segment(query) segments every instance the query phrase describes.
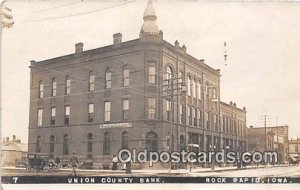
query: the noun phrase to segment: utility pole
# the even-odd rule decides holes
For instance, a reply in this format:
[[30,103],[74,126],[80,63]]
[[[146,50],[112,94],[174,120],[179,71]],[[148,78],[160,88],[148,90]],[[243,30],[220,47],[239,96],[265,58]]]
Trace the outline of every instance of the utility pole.
[[[168,83],[163,85],[163,87],[167,89],[163,90],[163,92],[166,92],[166,95],[164,97],[167,101],[167,106],[171,106],[169,107],[170,117],[170,124],[169,143],[169,152],[174,151],[170,149],[175,147],[174,145],[173,126],[174,121],[175,123],[174,115],[175,111],[174,106],[174,97],[177,96],[177,97],[182,95],[185,94],[186,90],[186,86],[185,83],[182,78],[184,77],[182,76],[178,77],[174,77],[173,73],[167,72],[167,79],[166,79],[163,81]],[[171,171],[172,163],[171,165],[170,163],[169,174]],[[170,103],[171,105],[168,104]]]
[[[0,9],[0,78],[2,78],[2,69],[1,71],[2,63],[2,32],[3,28],[8,28],[12,27],[14,23],[13,18],[11,14],[12,10],[7,7],[6,6],[4,2],[2,2],[0,6],[1,6]],[[2,88],[0,85],[0,104],[2,104]],[[0,105],[0,122],[2,119],[2,105]],[[1,130],[2,126],[0,123],[0,128]]]
[[265,134],[265,151],[267,151],[267,127],[266,120],[267,116],[265,114],[264,116],[264,120]]

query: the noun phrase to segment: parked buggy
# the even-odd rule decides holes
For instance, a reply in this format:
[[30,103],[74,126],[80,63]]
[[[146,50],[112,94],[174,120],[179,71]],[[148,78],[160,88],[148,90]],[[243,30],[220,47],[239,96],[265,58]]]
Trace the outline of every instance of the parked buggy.
[[51,160],[47,154],[40,154],[36,153],[34,154],[28,154],[27,157],[28,160],[27,164],[26,169],[28,172],[37,171],[39,172],[40,171],[46,172],[51,171],[58,171],[59,165],[55,163],[55,162],[52,158]]

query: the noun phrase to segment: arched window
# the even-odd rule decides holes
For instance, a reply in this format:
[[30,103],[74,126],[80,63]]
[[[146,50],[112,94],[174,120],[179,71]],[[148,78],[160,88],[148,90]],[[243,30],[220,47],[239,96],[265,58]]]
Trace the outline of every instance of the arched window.
[[65,94],[68,95],[71,93],[71,80],[70,76],[66,76],[65,83]]
[[171,94],[172,89],[173,91],[173,71],[171,67],[169,66],[168,65],[166,72],[167,87],[168,89],[167,88],[168,92],[168,96],[172,95]]
[[54,143],[55,139],[54,135],[51,135],[49,138],[49,150],[50,158],[54,158]]
[[69,137],[66,133],[63,137],[63,155],[68,155],[69,153]]
[[129,82],[130,84],[129,79],[130,75],[129,70],[126,66],[123,68],[123,86],[126,87],[124,86],[129,86]]
[[124,148],[128,149],[128,133],[129,132],[125,131],[122,133],[121,140],[122,138],[121,147],[122,149],[126,149]]
[[192,77],[188,76],[188,82],[187,87],[188,95],[191,96],[192,94],[192,85],[191,78]]
[[153,132],[150,132],[146,134],[146,147],[148,151],[158,151],[158,141],[157,134]]
[[89,72],[89,91],[94,91],[95,87],[95,76],[93,72],[91,72],[93,71]]
[[193,79],[192,88],[193,88],[192,93],[192,95],[195,99],[196,97],[196,91],[197,93],[196,86],[196,81],[197,80]]
[[199,95],[197,97],[200,101],[201,99],[201,85],[199,80],[198,83],[197,82],[198,86],[197,92],[198,91],[197,95]]
[[110,153],[110,136],[109,132],[106,132],[104,135],[103,151],[104,156],[105,155],[109,155]]
[[108,67],[105,72],[105,89],[110,89],[112,86],[112,74],[110,69]]
[[52,97],[55,97],[56,96],[57,82],[56,83],[55,78],[53,78],[52,81],[52,86],[51,93]]
[[36,141],[36,153],[40,153],[41,151],[41,136],[37,136]]
[[43,98],[44,92],[44,85],[42,80],[40,81],[39,82],[39,98]]
[[87,138],[87,157],[88,159],[92,159],[93,155],[93,138],[92,133],[88,133]]

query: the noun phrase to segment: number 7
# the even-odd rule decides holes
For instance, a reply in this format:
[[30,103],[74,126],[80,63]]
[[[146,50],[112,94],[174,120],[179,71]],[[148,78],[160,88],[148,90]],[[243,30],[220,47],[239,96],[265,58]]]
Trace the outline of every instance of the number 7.
[[14,183],[17,183],[18,177],[13,177]]

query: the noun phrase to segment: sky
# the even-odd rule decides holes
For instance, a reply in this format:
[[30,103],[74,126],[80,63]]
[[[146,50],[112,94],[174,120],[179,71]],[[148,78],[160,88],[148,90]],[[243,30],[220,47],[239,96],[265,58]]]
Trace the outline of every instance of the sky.
[[[276,125],[276,116],[280,125],[289,125],[289,138],[300,137],[300,81],[300,3],[292,2],[218,2],[167,0],[154,0],[153,4],[158,18],[157,22],[159,27],[164,33],[164,39],[172,44],[178,39],[181,47],[184,43],[187,48],[187,52],[198,59],[205,59],[205,63],[216,69],[221,69],[221,100],[228,103],[232,101],[237,103],[237,107],[247,107],[247,126],[263,126],[263,114],[269,115],[267,125],[272,126]],[[92,49],[112,44],[112,35],[119,32],[123,34],[123,42],[138,38],[143,21],[142,17],[147,1],[123,1],[119,0],[105,1],[86,0],[40,1],[36,0],[26,1],[9,0],[5,3],[12,11],[15,23],[12,28],[4,29],[2,33],[2,77],[1,81],[2,93],[2,136],[10,136],[14,134],[24,142],[28,140],[30,60],[38,61],[73,53],[75,48],[74,44],[80,42],[84,43],[84,50]],[[227,61],[224,61],[224,43],[226,41]]]

